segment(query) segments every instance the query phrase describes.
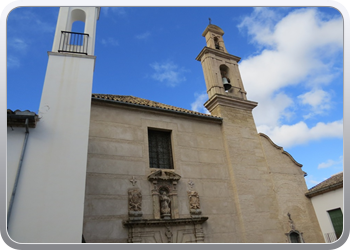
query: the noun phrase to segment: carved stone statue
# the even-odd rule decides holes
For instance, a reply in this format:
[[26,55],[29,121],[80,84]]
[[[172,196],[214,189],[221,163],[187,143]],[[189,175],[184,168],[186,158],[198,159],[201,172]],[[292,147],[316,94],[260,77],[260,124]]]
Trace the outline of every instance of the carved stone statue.
[[159,198],[160,202],[160,210],[162,217],[168,217],[170,218],[171,211],[170,206],[170,199],[167,194],[165,190],[161,191]]

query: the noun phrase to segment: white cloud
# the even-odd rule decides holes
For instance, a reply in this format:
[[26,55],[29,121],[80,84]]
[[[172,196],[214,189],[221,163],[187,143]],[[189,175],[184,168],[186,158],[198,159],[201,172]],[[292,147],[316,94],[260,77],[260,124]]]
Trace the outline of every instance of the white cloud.
[[183,74],[188,71],[186,69],[180,68],[172,62],[168,61],[169,62],[161,63],[156,62],[150,65],[155,71],[155,72],[151,77],[156,80],[161,82],[165,82],[168,86],[173,87],[177,86],[180,82],[186,81],[186,79],[184,75]]
[[[277,144],[288,147],[327,137],[342,137],[342,121],[337,121],[325,124],[321,122],[313,127],[309,128],[306,123],[300,120],[293,125],[282,125],[297,119],[307,119],[314,115],[324,114],[332,108],[332,96],[322,89],[328,84],[342,71],[335,67],[335,61],[340,60],[343,46],[343,26],[341,18],[333,19],[325,19],[316,8],[306,8],[293,11],[286,16],[282,18],[280,13],[270,8],[255,8],[252,14],[244,18],[238,26],[241,32],[246,31],[253,44],[257,45],[258,50],[256,54],[240,62],[240,70],[248,99],[259,103],[253,112],[258,131],[268,134]],[[310,112],[306,115],[297,117],[302,114],[297,104],[302,104],[303,112]],[[296,97],[294,93],[300,93]]]
[[110,46],[108,45],[114,46],[118,46],[119,44],[119,42],[113,38],[109,37],[111,38],[103,39],[102,38],[101,43],[105,46]]
[[311,110],[312,112],[307,115],[304,116],[305,120],[306,119],[317,114],[321,114],[328,110],[330,110],[331,106],[331,95],[327,92],[324,91],[320,89],[315,89],[311,91],[298,96],[298,98],[302,104],[306,105],[311,106]]
[[[248,34],[252,37],[252,41],[260,46],[268,46],[257,55],[241,61],[240,65],[240,69],[244,84],[246,88],[248,99],[259,102],[258,107],[253,111],[258,125],[278,126],[282,122],[286,112],[291,112],[288,109],[292,108],[293,102],[289,93],[282,92],[282,89],[289,86],[299,87],[300,83],[304,83],[303,87],[316,88],[321,91],[321,86],[328,83],[337,75],[339,71],[335,70],[331,62],[342,50],[343,28],[341,19],[334,19],[327,21],[322,20],[316,9],[310,8],[298,10],[290,13],[280,21],[276,23],[279,14],[268,8],[256,8],[251,16],[246,17],[238,27],[241,31],[246,30]],[[284,96],[284,98],[279,98],[283,103],[275,102],[275,106],[270,103],[277,100],[278,96]],[[257,115],[270,113],[268,121],[264,115]]]
[[[52,14],[52,18],[49,22],[46,18],[45,21],[40,20],[44,17],[40,17],[32,8],[22,8],[17,10],[10,13],[11,17],[11,21],[17,23],[18,30],[15,30],[27,34],[29,31],[31,35],[36,34],[40,34],[37,32],[44,32],[53,33],[55,30],[57,18],[53,15]],[[51,11],[48,8],[47,11]]]
[[8,56],[7,59],[7,68],[16,68],[20,67],[20,62],[18,58],[13,56]]
[[322,180],[320,181],[315,179],[315,177],[311,175],[309,177],[309,175],[305,177],[305,180],[307,184],[308,188],[314,187],[315,186],[321,182],[324,180]]
[[145,32],[141,34],[135,36],[136,38],[140,40],[144,40],[148,38],[151,34],[151,33],[147,31],[148,32]]
[[8,41],[8,46],[10,46],[15,49],[17,50],[24,51],[27,49],[28,45],[23,39],[15,38],[14,39],[10,39],[10,41]]
[[195,98],[196,98],[194,102],[192,103],[191,104],[191,110],[199,112],[209,114],[209,111],[202,105],[208,100],[208,96],[207,93],[203,93],[201,94],[195,93]]
[[330,94],[320,89],[316,89],[298,96],[298,97],[304,105],[305,104],[311,105],[314,108],[316,108],[326,102],[328,103],[330,99]]
[[[279,121],[283,116],[287,121],[293,115],[292,111],[288,111],[287,108],[292,106],[294,102],[291,98],[284,93],[280,92],[274,96],[267,98],[262,101],[258,103],[259,111],[258,113],[253,110],[254,114],[254,118],[258,125],[262,125],[273,127],[277,125]],[[251,100],[253,99],[247,98]]]
[[101,12],[104,14],[102,15],[109,16],[111,12],[113,16],[118,15],[116,16],[122,17],[126,15],[127,14],[125,8],[123,7],[102,7],[101,10]]
[[322,169],[327,168],[334,166],[339,166],[340,164],[343,168],[343,156],[340,156],[338,160],[334,160],[330,159],[325,162],[321,163],[318,165],[318,169]]
[[318,122],[314,127],[310,128],[302,121],[296,124],[292,125],[286,125],[271,127],[265,125],[261,125],[257,127],[258,131],[266,134],[278,145],[285,147],[291,147],[297,145],[304,144],[310,141],[315,140],[319,140],[325,138],[343,138],[343,120],[334,122],[328,123]]

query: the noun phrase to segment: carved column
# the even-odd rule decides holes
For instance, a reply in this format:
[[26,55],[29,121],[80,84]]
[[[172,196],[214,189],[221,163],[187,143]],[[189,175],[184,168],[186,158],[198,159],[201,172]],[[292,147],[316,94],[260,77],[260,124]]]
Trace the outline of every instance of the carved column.
[[179,218],[178,204],[177,189],[177,182],[175,181],[172,182],[173,186],[172,191],[170,195],[171,195],[171,211],[172,209],[171,217],[172,219]]
[[195,224],[194,227],[195,236],[197,244],[198,243],[204,243],[204,234],[203,229],[201,224]]
[[152,192],[153,211],[154,217],[156,219],[160,219],[160,210],[159,193],[157,187],[157,180],[153,180],[152,185],[153,183],[153,188],[151,192]]
[[131,227],[129,228],[128,237],[128,243],[141,243],[142,241],[140,228],[135,227]]

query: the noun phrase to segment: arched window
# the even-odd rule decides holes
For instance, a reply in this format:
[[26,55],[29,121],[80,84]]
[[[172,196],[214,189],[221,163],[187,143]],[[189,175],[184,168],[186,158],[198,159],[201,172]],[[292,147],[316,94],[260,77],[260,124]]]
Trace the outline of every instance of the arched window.
[[288,242],[291,243],[304,243],[302,235],[302,233],[300,233],[300,232],[296,230],[294,230],[290,231],[290,232],[286,234],[288,238]]

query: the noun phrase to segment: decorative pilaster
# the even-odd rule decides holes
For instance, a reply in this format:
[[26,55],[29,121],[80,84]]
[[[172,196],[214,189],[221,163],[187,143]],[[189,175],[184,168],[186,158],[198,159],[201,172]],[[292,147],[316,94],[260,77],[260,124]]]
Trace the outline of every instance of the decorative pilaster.
[[204,243],[204,234],[202,226],[202,224],[195,224],[194,227],[195,236],[197,244],[198,243]]

